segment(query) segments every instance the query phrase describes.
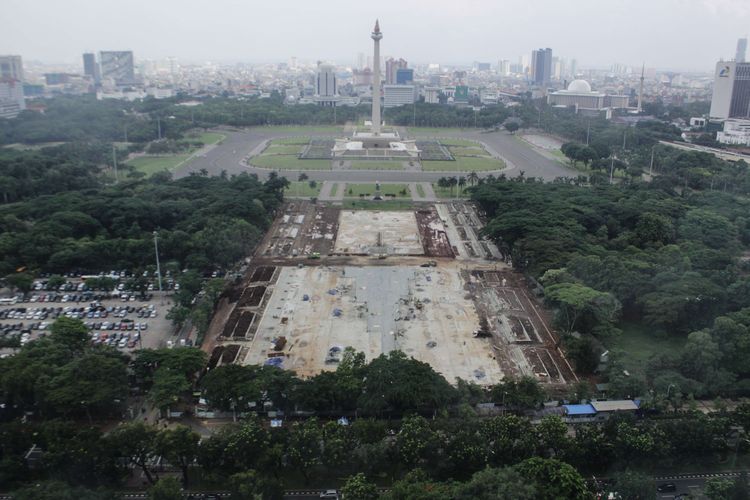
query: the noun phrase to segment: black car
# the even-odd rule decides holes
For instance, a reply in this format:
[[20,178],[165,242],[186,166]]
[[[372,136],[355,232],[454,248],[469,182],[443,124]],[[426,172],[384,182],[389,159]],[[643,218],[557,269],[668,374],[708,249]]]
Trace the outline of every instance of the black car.
[[667,482],[669,483],[663,483],[657,486],[657,491],[661,493],[668,492],[675,492],[677,488],[675,483],[671,482]]

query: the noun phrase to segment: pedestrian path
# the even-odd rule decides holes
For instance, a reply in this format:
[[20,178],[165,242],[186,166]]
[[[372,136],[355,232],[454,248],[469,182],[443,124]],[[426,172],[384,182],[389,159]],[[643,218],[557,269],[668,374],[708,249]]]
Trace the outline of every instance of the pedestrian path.
[[336,181],[324,181],[318,198],[319,201],[343,201],[346,185],[345,183]]
[[435,193],[431,183],[427,182],[413,182],[409,184],[409,188],[413,200],[419,202],[434,202],[438,201]]

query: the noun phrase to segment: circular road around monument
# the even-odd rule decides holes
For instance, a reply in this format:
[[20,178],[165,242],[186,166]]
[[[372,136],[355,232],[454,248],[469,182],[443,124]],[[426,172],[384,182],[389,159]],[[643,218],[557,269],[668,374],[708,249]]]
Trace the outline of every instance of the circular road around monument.
[[[325,134],[304,131],[297,134],[271,127],[254,127],[245,129],[218,129],[226,137],[220,144],[203,154],[197,156],[174,171],[172,176],[179,178],[205,170],[212,176],[220,175],[223,170],[228,174],[253,173],[264,179],[274,170],[249,166],[243,162],[247,157],[259,154],[265,142],[272,139],[303,135],[307,137],[331,137],[331,133]],[[575,170],[544,156],[525,142],[504,131],[484,132],[474,129],[466,129],[461,131],[449,131],[444,135],[435,133],[435,138],[455,138],[475,140],[481,142],[489,152],[503,159],[507,166],[502,171],[482,172],[477,173],[481,178],[491,174],[496,176],[501,173],[513,178],[523,172],[526,177],[542,178],[547,182],[559,177],[575,177],[580,174]],[[434,182],[443,177],[465,175],[469,172],[376,170],[304,170],[284,169],[274,171],[293,180],[303,171],[311,180],[322,181],[375,182]]]

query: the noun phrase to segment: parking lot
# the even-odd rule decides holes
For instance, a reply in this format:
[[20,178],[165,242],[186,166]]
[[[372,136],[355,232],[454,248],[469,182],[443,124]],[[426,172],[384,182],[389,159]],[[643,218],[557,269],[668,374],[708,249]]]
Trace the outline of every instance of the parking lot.
[[53,322],[60,317],[79,319],[88,327],[92,344],[109,346],[127,352],[142,348],[156,348],[165,347],[175,343],[171,321],[165,318],[172,305],[172,298],[168,292],[147,292],[144,296],[124,289],[108,292],[104,291],[88,290],[80,286],[81,281],[73,281],[74,290],[45,290],[37,285],[37,289],[21,299],[5,299],[0,305],[0,339],[7,340],[18,338],[22,345],[47,335]]

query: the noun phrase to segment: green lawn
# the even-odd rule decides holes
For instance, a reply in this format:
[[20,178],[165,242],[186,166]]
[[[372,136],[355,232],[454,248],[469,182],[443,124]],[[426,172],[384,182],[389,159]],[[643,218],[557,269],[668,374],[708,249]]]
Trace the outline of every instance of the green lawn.
[[188,154],[179,154],[181,155],[161,156],[143,156],[137,157],[126,162],[126,164],[132,166],[137,170],[143,172],[149,176],[157,172],[164,170],[171,170],[191,156]]
[[400,161],[388,161],[366,160],[360,161],[351,161],[351,169],[377,170],[403,170],[403,163]]
[[338,190],[339,184],[337,183],[333,183],[329,192],[329,196],[331,197],[335,197]]
[[478,172],[483,171],[500,170],[505,168],[505,164],[502,160],[490,157],[464,157],[458,156],[455,161],[422,161],[422,166],[424,171],[452,171],[456,172],[463,171],[469,172],[474,171]]
[[305,197],[318,197],[320,193],[322,185],[322,182],[316,182],[315,187],[310,187],[310,181],[293,181],[288,188],[285,189],[284,193],[286,196]]
[[270,145],[307,145],[310,141],[310,137],[301,136],[303,137],[293,137],[274,139],[269,142]]
[[317,160],[313,159],[303,160],[298,159],[296,155],[284,155],[262,154],[249,160],[250,164],[257,167],[273,169],[311,170],[331,170],[331,160]]
[[377,201],[350,199],[345,199],[341,205],[342,209],[373,210],[381,210],[385,211],[402,210],[411,210],[413,207],[412,201],[403,199]]
[[648,360],[652,355],[660,352],[679,353],[685,343],[685,339],[678,336],[671,336],[665,333],[657,331],[650,327],[634,323],[624,323],[618,326],[623,330],[621,335],[603,339],[605,345],[609,350],[617,349],[627,352],[624,361],[626,368],[633,372],[642,372],[645,368]]
[[475,147],[479,147],[478,143],[474,141],[466,139],[454,138],[449,138],[445,139],[442,139],[439,141],[442,145],[447,146],[456,146]]
[[291,155],[296,155],[300,153],[303,148],[299,145],[280,145],[270,144],[263,152],[263,154]]
[[487,153],[485,149],[478,145],[474,145],[473,147],[457,146],[453,146],[449,147],[450,152],[452,153],[454,157],[459,156],[487,156]]
[[421,198],[423,198],[425,197],[425,193],[423,185],[421,183],[417,183],[416,186],[417,196]]
[[470,197],[466,189],[469,186],[464,186],[463,190],[456,185],[452,190],[449,188],[442,188],[437,185],[437,183],[433,183],[432,186],[435,193],[438,198],[466,198]]
[[227,137],[223,134],[215,132],[206,132],[198,135],[197,141],[201,142],[205,145],[217,144]]
[[[366,195],[373,196],[376,190],[376,185],[374,184],[347,184],[346,187],[345,197],[357,198],[361,195]],[[383,196],[389,195],[393,195],[400,198],[410,197],[408,186],[405,184],[380,184],[380,191]],[[405,195],[400,192],[405,190],[406,191]]]

